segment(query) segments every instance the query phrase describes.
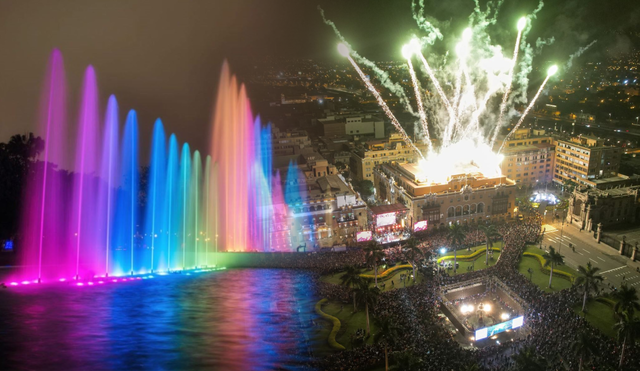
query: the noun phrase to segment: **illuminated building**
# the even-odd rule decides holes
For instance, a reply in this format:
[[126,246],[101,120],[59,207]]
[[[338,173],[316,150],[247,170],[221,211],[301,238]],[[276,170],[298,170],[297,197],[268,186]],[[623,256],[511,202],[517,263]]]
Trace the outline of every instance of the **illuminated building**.
[[505,176],[487,177],[478,172],[450,176],[448,181],[443,183],[428,183],[418,180],[419,170],[415,164],[407,163],[391,163],[378,165],[374,170],[374,184],[379,202],[401,203],[408,208],[407,217],[408,226],[412,227],[419,221],[427,220],[430,229],[456,222],[461,223],[476,223],[490,220],[494,221],[507,220],[513,217],[513,210],[515,206],[515,193],[516,183]]
[[515,181],[518,186],[528,186],[532,187],[551,182],[553,179],[555,159],[555,147],[553,143],[553,139],[542,130],[520,129],[513,133],[512,139],[506,142],[502,152],[504,158],[501,164],[501,168],[502,174]]
[[[394,133],[390,135],[389,139],[368,141],[353,150],[351,155],[350,166],[354,179],[373,181],[373,171],[374,167],[380,164],[392,162],[413,162],[417,160],[417,155],[415,151],[410,148],[402,138],[400,134]],[[426,152],[427,147],[426,143],[418,142],[416,144],[421,151]]]
[[566,181],[570,180],[580,185],[585,185],[591,187],[595,186],[594,180],[613,177],[617,177],[621,157],[622,149],[617,147],[603,145],[605,140],[587,136],[581,136],[579,137],[574,137],[569,140],[561,139],[554,139],[554,143],[556,147],[555,154],[555,168],[554,181],[561,184]]
[[275,224],[287,226],[277,231],[272,231],[271,240],[279,241],[275,244],[287,243],[289,248],[293,249],[303,246],[307,249],[331,247],[335,245],[350,244],[355,242],[356,233],[366,227],[368,218],[366,205],[346,182],[342,176],[337,174],[337,169],[318,153],[306,149],[303,154],[299,155],[296,163],[290,163],[286,178],[282,178],[284,195],[287,205],[274,205],[275,210],[286,210],[285,222]]
[[628,223],[633,224],[640,218],[640,200],[639,196],[640,192],[640,186],[632,186],[632,187],[601,189],[582,187],[576,187],[569,201],[569,207],[566,218],[567,222],[572,223],[580,228],[589,231],[595,231],[599,223],[604,227],[620,224]]

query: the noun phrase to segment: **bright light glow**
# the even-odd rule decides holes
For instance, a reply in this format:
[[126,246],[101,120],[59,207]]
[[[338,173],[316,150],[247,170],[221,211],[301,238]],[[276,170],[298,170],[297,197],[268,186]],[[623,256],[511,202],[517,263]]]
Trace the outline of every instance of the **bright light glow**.
[[409,44],[405,44],[402,48],[401,50],[403,58],[407,59],[411,59],[411,58],[413,54],[413,49],[411,45]]
[[76,283],[77,286],[84,286],[84,283],[80,282]]
[[13,286],[18,286],[18,282],[11,282],[10,285]]
[[530,197],[530,202],[537,203],[542,203],[540,202],[546,201],[548,205],[554,205],[558,204],[559,200],[555,195],[551,193],[538,192],[536,193]]
[[474,308],[474,306],[472,305],[462,305],[460,308],[461,313],[465,314],[473,312]]
[[443,247],[440,249],[440,253],[443,254],[445,254],[447,251],[447,249]]
[[493,307],[489,304],[484,304],[483,309],[483,311],[487,313],[491,312],[492,308]]
[[28,281],[23,281],[21,282],[23,285],[27,285],[31,283]]
[[511,316],[507,313],[502,313],[501,315],[501,319],[504,320],[508,320],[510,317]]
[[517,24],[517,27],[518,31],[522,31],[526,27],[527,21],[526,17],[521,17],[523,18],[520,18]]
[[339,43],[337,47],[338,51],[341,56],[345,57],[349,56],[350,52],[348,47],[343,43]]
[[551,66],[548,70],[548,76],[552,76],[558,71],[558,67],[555,65]]
[[463,139],[428,155],[427,159],[418,161],[418,171],[416,175],[418,181],[420,182],[436,184],[448,182],[453,175],[480,173],[486,177],[497,177],[502,175],[500,165],[504,157],[494,152],[487,143],[479,140],[467,139]]
[[466,28],[463,32],[462,36],[462,40],[467,43],[471,40],[472,34],[473,33],[471,28]]

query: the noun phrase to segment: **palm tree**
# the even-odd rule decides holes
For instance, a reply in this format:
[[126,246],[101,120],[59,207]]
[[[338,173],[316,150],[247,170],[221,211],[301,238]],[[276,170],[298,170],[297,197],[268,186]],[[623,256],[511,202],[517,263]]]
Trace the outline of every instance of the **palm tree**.
[[351,287],[353,292],[353,296],[354,314],[357,310],[356,303],[356,293],[355,288],[364,280],[360,275],[362,270],[352,264],[346,267],[345,273],[340,276],[341,284],[344,286]]
[[598,267],[593,267],[589,261],[586,267],[580,265],[578,268],[579,275],[575,281],[576,285],[582,285],[584,289],[582,312],[585,312],[587,298],[590,291],[597,291],[598,287],[598,283],[603,281],[603,277],[596,273],[601,269]]
[[552,279],[553,271],[554,267],[564,264],[564,256],[557,252],[555,250],[553,247],[549,247],[549,252],[544,254],[543,256],[545,260],[544,267],[550,267],[550,271],[549,288],[553,287],[552,286]]
[[373,341],[377,344],[382,342],[384,344],[385,360],[385,370],[388,371],[388,353],[387,348],[394,346],[400,334],[399,329],[393,325],[393,323],[387,318],[386,318],[378,324],[378,332],[374,336]]
[[640,305],[638,302],[639,298],[635,287],[630,287],[626,284],[622,284],[620,290],[615,291],[612,295],[612,298],[617,301],[614,307],[614,312],[617,313],[627,312],[633,317],[636,311],[640,310]]
[[572,352],[579,358],[579,371],[583,370],[584,361],[591,357],[591,356],[597,352],[597,347],[591,338],[586,331],[581,331],[578,335],[574,342],[572,343],[571,348]]
[[408,251],[407,252],[407,256],[412,266],[413,271],[414,283],[417,278],[416,271],[417,260],[420,256],[424,258],[424,254],[422,250],[418,246],[418,240],[414,237],[412,237],[407,240],[405,247]]
[[477,228],[484,234],[486,241],[486,252],[485,263],[488,267],[488,262],[489,248],[493,247],[493,242],[495,242],[495,238],[499,236],[500,234],[494,225],[490,224],[486,225],[481,225]]
[[627,342],[633,344],[640,334],[640,320],[636,318],[631,314],[627,311],[621,313],[620,317],[619,322],[614,325],[614,328],[617,332],[617,337],[619,342],[622,341],[622,345],[621,356],[619,364],[619,368],[621,368],[624,360],[624,355],[626,347]]
[[394,355],[395,365],[391,368],[394,370],[406,371],[410,371],[419,370],[419,369],[423,362],[423,360],[415,355],[415,354],[409,351],[404,351]]
[[386,256],[381,246],[374,240],[370,242],[368,246],[363,250],[367,253],[366,257],[367,263],[374,266],[374,273],[375,287],[378,287],[377,280],[377,269],[379,262]]
[[367,281],[362,281],[359,286],[356,292],[357,299],[360,303],[364,304],[365,308],[366,322],[366,335],[367,337],[370,333],[369,306],[374,306],[377,302],[379,298],[380,294],[380,290],[376,287],[370,287]]
[[448,234],[448,238],[454,250],[454,274],[456,273],[457,267],[457,248],[462,246],[465,240],[466,235],[461,225],[455,223],[450,226]]
[[541,357],[536,353],[535,348],[530,346],[526,348],[522,349],[516,354],[511,357],[515,362],[516,370],[523,371],[537,371],[546,369],[547,363],[545,359]]

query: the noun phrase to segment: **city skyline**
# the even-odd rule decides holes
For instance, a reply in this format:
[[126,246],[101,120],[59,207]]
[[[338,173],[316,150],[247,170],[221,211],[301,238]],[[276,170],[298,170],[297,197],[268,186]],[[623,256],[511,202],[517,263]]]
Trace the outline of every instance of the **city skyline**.
[[[77,96],[84,66],[90,64],[95,67],[101,87],[100,100],[105,103],[110,94],[116,94],[124,107],[136,109],[140,117],[142,134],[149,134],[156,118],[160,117],[183,140],[193,143],[195,148],[209,151],[200,134],[210,121],[218,75],[223,61],[228,59],[241,80],[247,83],[253,69],[267,57],[282,58],[306,58],[343,63],[335,51],[336,36],[323,22],[317,7],[322,6],[328,18],[336,22],[362,54],[374,60],[401,59],[399,48],[413,33],[420,34],[415,28],[396,26],[412,22],[410,0],[391,5],[378,1],[358,1],[345,4],[336,1],[296,2],[283,0],[269,3],[250,1],[222,4],[218,2],[192,2],[185,4],[166,0],[163,5],[148,11],[143,1],[129,4],[86,4],[79,6],[73,1],[50,4],[42,2],[7,2],[0,5],[0,15],[12,15],[11,19],[0,19],[7,31],[0,34],[0,45],[10,55],[0,63],[3,84],[0,88],[0,110],[3,114],[0,136],[4,141],[14,134],[34,131],[38,105],[48,53],[56,46],[64,52],[70,96]],[[598,40],[613,40],[605,48],[602,41],[589,51],[591,58],[597,58],[602,51],[627,52],[635,29],[626,22],[618,22],[612,9],[585,7],[569,20],[563,10],[572,6],[570,2],[545,6],[531,33],[530,43],[555,35],[555,42],[542,51],[552,56],[562,50],[564,60],[594,39],[596,32],[613,24]],[[538,1],[503,4],[495,31],[498,42],[507,50],[512,32],[505,23],[536,8]],[[445,20],[438,25],[447,31],[464,27],[465,17],[452,18],[457,13],[463,14],[473,8],[473,1],[461,1],[434,9],[434,17]],[[631,3],[623,1],[616,10],[638,11]],[[69,103],[70,117],[75,118],[77,103],[72,97]],[[450,49],[448,39],[439,48]],[[66,5],[75,9],[73,13],[65,12]],[[573,50],[564,46],[573,43]]]

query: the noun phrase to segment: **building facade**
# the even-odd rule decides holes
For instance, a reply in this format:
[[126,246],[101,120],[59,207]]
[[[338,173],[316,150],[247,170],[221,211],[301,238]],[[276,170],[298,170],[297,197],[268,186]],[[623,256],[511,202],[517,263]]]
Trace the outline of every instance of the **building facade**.
[[447,183],[431,184],[423,183],[416,178],[418,173],[415,164],[405,163],[389,163],[376,166],[374,170],[374,184],[378,200],[384,203],[401,203],[409,209],[407,216],[407,222],[411,228],[418,222],[426,220],[430,229],[455,223],[472,224],[490,221],[495,222],[508,220],[514,218],[516,183],[505,176],[488,178],[479,173],[453,175]]
[[566,218],[566,221],[588,231],[593,231],[597,229],[598,224],[602,224],[603,228],[620,224],[636,224],[640,217],[640,206],[639,202],[640,186],[631,186],[633,187],[613,188],[605,190],[587,187],[576,187],[569,201],[569,206]]
[[590,186],[594,185],[589,181],[617,176],[620,164],[622,149],[617,147],[609,146],[604,146],[604,140],[586,136],[582,136],[569,139],[554,139],[555,149],[555,164],[554,181],[560,184],[570,181],[574,182],[579,185]]
[[515,181],[518,186],[533,187],[548,183],[553,180],[555,160],[555,147],[553,143],[553,139],[542,130],[520,129],[514,132],[513,138],[506,142],[502,152],[504,158],[501,164],[501,168],[502,174]]
[[[350,168],[354,179],[374,181],[373,174],[374,168],[378,165],[391,162],[396,162],[400,163],[417,161],[418,155],[412,148],[407,145],[399,134],[394,133],[390,135],[389,139],[385,140],[368,141],[355,148],[351,151]],[[422,142],[415,142],[416,146],[424,153],[427,149],[427,145]]]
[[385,138],[384,120],[376,115],[356,113],[341,114],[329,115],[325,118],[316,120],[322,127],[323,136],[327,137],[354,136],[372,136],[376,138]]
[[278,128],[274,127],[272,131],[272,148],[274,156],[285,156],[299,154],[303,148],[311,148],[311,141],[306,130],[296,130],[280,131]]

